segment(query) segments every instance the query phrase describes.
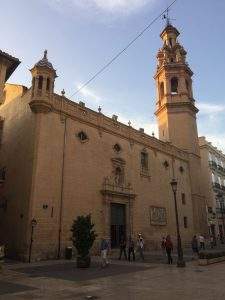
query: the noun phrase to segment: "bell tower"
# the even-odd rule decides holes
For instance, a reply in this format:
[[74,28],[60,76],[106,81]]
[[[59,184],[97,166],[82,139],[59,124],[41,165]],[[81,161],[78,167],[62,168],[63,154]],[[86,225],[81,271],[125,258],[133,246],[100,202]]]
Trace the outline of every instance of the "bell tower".
[[158,121],[159,133],[159,139],[169,142],[182,149],[192,153],[199,153],[198,138],[196,119],[196,115],[198,110],[195,106],[195,100],[193,99],[192,82],[193,73],[188,65],[186,61],[186,51],[178,41],[179,31],[168,22],[167,25],[160,35],[163,42],[162,48],[158,51],[157,58],[158,61],[156,73],[154,78],[156,82],[157,91],[156,116]]
[[206,215],[206,207],[205,200],[202,188],[201,169],[201,162],[196,119],[196,114],[198,113],[193,96],[192,85],[192,79],[193,73],[186,60],[187,53],[183,47],[178,41],[179,31],[171,25],[167,16],[167,24],[160,36],[163,42],[162,48],[158,51],[157,58],[158,61],[156,73],[154,78],[156,82],[157,92],[156,110],[155,114],[157,118],[159,130],[159,139],[163,141],[168,142],[182,150],[186,151],[189,157],[189,165],[191,192],[191,196],[193,208],[193,216],[195,231],[205,233],[207,232]]

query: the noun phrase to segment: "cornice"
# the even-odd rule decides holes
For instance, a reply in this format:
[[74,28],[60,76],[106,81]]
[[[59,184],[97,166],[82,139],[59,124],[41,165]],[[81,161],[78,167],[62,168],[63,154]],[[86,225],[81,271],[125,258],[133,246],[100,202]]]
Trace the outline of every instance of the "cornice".
[[103,132],[113,134],[129,141],[132,147],[134,143],[142,145],[144,147],[152,149],[152,150],[161,152],[165,154],[173,156],[185,161],[188,161],[188,154],[184,151],[170,144],[157,139],[157,138],[148,135],[135,129],[130,126],[124,124],[114,120],[108,117],[101,113],[99,113],[72,101],[63,96],[60,96],[54,93],[54,97],[50,101],[53,112],[64,115],[80,122],[96,128],[101,136]]
[[174,69],[184,69],[182,70],[189,73],[190,77],[192,77],[194,73],[193,72],[187,64],[183,63],[163,63],[162,66],[161,66],[156,70],[156,74],[154,75],[154,79],[156,79],[163,71],[167,72],[167,76],[170,72],[173,73],[174,71]]
[[41,100],[33,100],[29,103],[31,110],[35,113],[50,113],[48,112],[52,111],[52,106],[49,102]]
[[[155,114],[156,116],[164,110],[167,110],[177,108],[183,108],[185,107],[189,109],[195,114],[197,114],[199,110],[197,109],[193,103],[185,101],[182,102],[164,103],[161,107],[156,110]],[[182,111],[177,111],[174,113],[182,113]]]
[[212,145],[208,144],[210,143],[206,141],[206,143],[201,145],[199,145],[200,149],[207,149],[208,151],[209,152],[210,152],[216,155],[221,158],[225,161],[225,154],[221,151],[217,149]]

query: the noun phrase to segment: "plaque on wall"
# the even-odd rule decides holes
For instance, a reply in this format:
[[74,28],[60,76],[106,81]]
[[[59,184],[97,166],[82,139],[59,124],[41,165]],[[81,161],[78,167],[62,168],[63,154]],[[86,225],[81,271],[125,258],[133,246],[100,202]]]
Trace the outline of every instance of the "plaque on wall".
[[151,225],[166,225],[167,223],[166,213],[166,209],[163,207],[159,207],[151,206],[150,209],[150,221]]

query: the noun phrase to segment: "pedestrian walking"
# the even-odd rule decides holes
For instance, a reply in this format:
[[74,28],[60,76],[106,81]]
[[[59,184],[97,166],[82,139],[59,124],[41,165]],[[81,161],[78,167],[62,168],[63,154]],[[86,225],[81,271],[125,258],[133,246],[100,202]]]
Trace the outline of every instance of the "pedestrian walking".
[[129,262],[131,259],[131,255],[132,253],[133,261],[135,261],[135,255],[134,242],[131,236],[129,237],[128,252],[128,258]]
[[199,235],[200,251],[201,250],[205,250],[205,239],[203,235]]
[[170,235],[167,235],[166,239],[165,246],[166,251],[168,260],[168,264],[172,264],[173,261],[171,253],[172,253],[173,249],[173,244],[171,240]]
[[127,260],[126,245],[126,240],[124,236],[122,236],[120,242],[120,252],[119,259],[120,261],[123,253],[126,260]]
[[191,244],[194,258],[197,258],[198,256],[199,251],[198,246],[198,241],[196,235],[194,235],[192,239],[192,240]]
[[109,248],[109,244],[108,242],[104,237],[101,242],[100,248],[101,256],[101,267],[103,267],[103,268],[109,265],[108,257],[107,259]]
[[212,234],[210,237],[210,245],[211,249],[213,249],[215,244],[214,238]]
[[137,244],[137,249],[139,253],[141,259],[144,260],[144,252],[143,254],[144,250],[144,240],[141,234],[138,235]]

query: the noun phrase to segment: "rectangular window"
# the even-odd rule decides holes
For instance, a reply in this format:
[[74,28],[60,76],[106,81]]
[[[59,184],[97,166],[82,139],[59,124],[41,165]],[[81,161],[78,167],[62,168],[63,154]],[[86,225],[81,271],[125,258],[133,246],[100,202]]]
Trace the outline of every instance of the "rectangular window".
[[144,152],[141,152],[141,169],[144,170],[148,170],[148,153]]
[[185,205],[186,203],[186,198],[185,193],[182,193],[182,204]]
[[188,224],[187,217],[184,217],[184,228],[187,228],[188,226]]

